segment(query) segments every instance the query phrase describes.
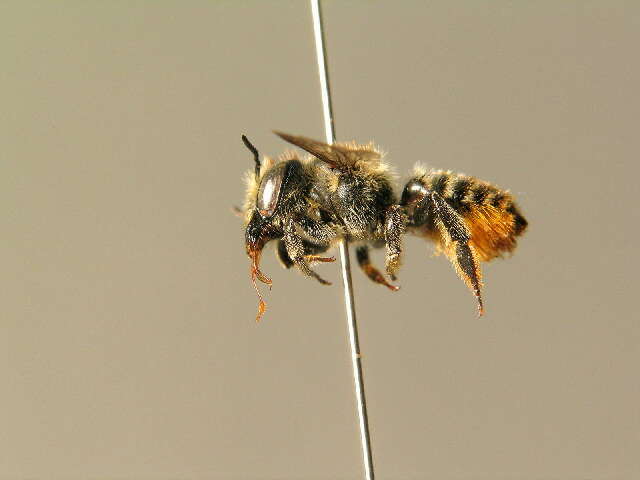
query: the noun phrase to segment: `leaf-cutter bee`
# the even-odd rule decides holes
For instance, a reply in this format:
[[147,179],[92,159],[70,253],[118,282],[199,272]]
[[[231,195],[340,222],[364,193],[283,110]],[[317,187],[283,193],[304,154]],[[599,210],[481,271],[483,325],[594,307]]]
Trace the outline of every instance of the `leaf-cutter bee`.
[[272,282],[259,268],[260,256],[265,245],[272,240],[277,240],[276,254],[285,268],[297,267],[302,273],[324,284],[330,285],[310,267],[314,262],[333,262],[334,258],[321,256],[342,237],[358,245],[356,251],[359,266],[371,280],[395,291],[398,287],[388,282],[383,274],[372,265],[369,256],[369,247],[386,247],[386,273],[393,281],[400,264],[403,234],[410,233],[431,240],[452,262],[457,272],[474,294],[478,303],[479,315],[483,314],[480,261],[488,261],[514,249],[517,237],[526,229],[527,223],[516,206],[510,193],[473,177],[442,171],[428,171],[418,168],[403,190],[400,202],[394,194],[392,173],[389,166],[383,162],[381,153],[372,144],[338,143],[331,145],[304,137],[274,132],[286,141],[312,154],[302,159],[293,153],[285,153],[276,160],[265,157],[262,163],[256,148],[243,136],[243,141],[254,157],[255,167],[246,174],[247,192],[243,212],[245,223],[245,248],[250,260],[250,276],[259,298],[257,321],[265,311],[265,304],[257,286],[256,279],[270,286]]

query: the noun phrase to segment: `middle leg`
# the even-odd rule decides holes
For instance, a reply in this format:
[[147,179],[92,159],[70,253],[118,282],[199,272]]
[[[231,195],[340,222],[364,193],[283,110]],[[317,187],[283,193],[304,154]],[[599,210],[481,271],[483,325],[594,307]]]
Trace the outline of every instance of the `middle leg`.
[[386,257],[385,264],[388,275],[394,280],[396,279],[396,273],[401,263],[402,242],[401,241],[406,228],[406,218],[400,205],[393,205],[388,207],[385,213],[384,233],[386,245]]
[[400,287],[388,283],[383,274],[378,271],[372,264],[369,255],[369,247],[366,245],[362,245],[356,248],[356,256],[359,265],[368,278],[372,280],[373,282],[384,285],[392,291],[396,291],[400,289]]

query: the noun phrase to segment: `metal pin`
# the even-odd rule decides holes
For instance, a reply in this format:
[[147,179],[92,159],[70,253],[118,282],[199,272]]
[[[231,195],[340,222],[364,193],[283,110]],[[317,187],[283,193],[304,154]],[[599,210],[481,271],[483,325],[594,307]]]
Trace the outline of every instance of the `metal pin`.
[[[348,244],[347,239],[342,239],[339,244],[345,303],[350,342],[352,363],[357,406],[365,476],[367,480],[374,480],[374,470],[365,394],[354,299]],[[324,121],[325,125],[326,141],[330,144],[335,142],[335,136],[333,114],[329,82],[322,16],[319,0],[310,0],[312,13],[316,49],[322,100]]]

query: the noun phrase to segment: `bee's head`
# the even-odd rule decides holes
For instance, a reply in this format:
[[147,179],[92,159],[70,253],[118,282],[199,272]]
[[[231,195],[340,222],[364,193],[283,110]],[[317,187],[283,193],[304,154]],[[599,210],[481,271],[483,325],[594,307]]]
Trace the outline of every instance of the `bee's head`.
[[256,278],[270,287],[272,283],[271,279],[262,273],[259,268],[260,259],[263,248],[269,241],[283,237],[283,228],[288,217],[295,212],[300,201],[304,186],[303,168],[301,162],[294,158],[280,161],[276,163],[270,162],[261,165],[257,151],[247,138],[242,136],[244,143],[254,154],[255,170],[249,179],[250,186],[247,201],[245,208],[248,219],[245,232],[245,246],[247,254],[251,260],[250,273],[252,281],[260,299],[257,321],[265,310],[265,305],[257,289]]
[[305,181],[302,172],[302,164],[296,159],[289,159],[267,167],[256,180],[255,197],[251,199],[252,206],[245,233],[245,242],[248,255],[253,258],[259,253],[268,241],[282,237],[284,225],[289,217],[299,209],[298,207],[305,202]]

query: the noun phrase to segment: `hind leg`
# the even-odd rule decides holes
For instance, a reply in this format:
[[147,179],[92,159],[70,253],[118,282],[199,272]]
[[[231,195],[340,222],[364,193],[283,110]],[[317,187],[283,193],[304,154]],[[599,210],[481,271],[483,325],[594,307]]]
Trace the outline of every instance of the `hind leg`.
[[477,256],[469,242],[471,234],[463,218],[436,192],[431,192],[422,200],[434,216],[435,226],[439,233],[447,255],[453,264],[458,274],[471,290],[477,299],[479,315],[484,313],[483,301],[481,294],[481,272]]

